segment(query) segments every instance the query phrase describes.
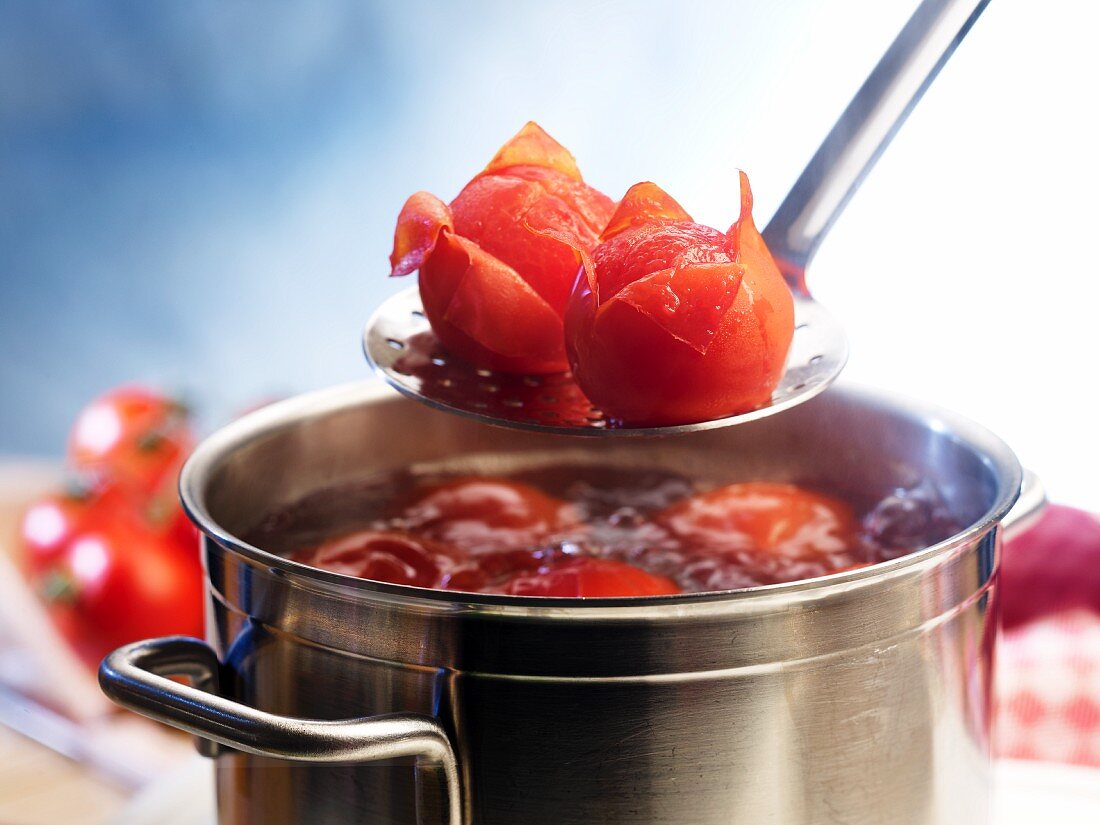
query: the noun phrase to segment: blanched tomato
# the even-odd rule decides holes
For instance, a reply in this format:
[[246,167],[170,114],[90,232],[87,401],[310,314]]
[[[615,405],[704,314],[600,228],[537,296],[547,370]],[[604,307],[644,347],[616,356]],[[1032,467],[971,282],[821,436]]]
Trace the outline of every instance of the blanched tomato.
[[585,248],[591,250],[613,209],[611,199],[584,183],[572,155],[533,122],[526,125],[462,191],[449,206],[426,191],[410,196],[399,217],[391,257],[392,275],[404,275],[418,269],[421,298],[433,331],[448,350],[480,367],[509,372],[534,373],[560,372],[566,369],[562,320],[577,270],[575,254],[548,235],[529,228],[532,220],[543,230],[564,229]]
[[124,386],[105,393],[82,410],[70,434],[68,451],[71,463],[77,471],[97,476],[131,495],[140,507],[164,499],[176,502],[175,481],[181,466],[194,444],[186,409],[178,402],[156,391],[138,386]]
[[438,587],[443,574],[454,566],[455,553],[443,545],[428,539],[394,531],[363,530],[329,540],[317,547],[297,552],[292,558],[302,563],[341,574],[379,581],[423,587]]
[[442,588],[450,590],[532,596],[591,597],[622,597],[663,595],[681,592],[681,588],[669,578],[651,573],[624,562],[584,554],[576,551],[567,552],[560,547],[536,550],[513,550],[476,556],[459,565],[442,580]]
[[541,569],[533,573],[521,573],[505,584],[500,591],[513,595],[552,597],[633,597],[666,595],[680,593],[682,589],[670,579],[650,573],[623,562],[586,556],[579,556],[547,569]]
[[98,510],[89,522],[74,532],[59,555],[38,571],[35,580],[54,618],[77,652],[92,665],[113,649],[133,641],[163,635],[201,635],[203,622],[202,593],[204,576],[196,553],[192,558],[165,546],[165,537],[143,524],[137,517],[117,510]]
[[669,196],[652,183],[637,184],[628,191],[589,257],[581,243],[559,236],[579,253],[587,277],[578,278],[565,317],[566,343],[573,375],[589,399],[611,418],[635,426],[669,425],[707,420],[752,410],[768,402],[781,377],[793,333],[793,297],[751,219],[752,198],[746,175],[742,174],[741,216],[726,234],[697,223]]
[[428,538],[473,553],[493,552],[517,548],[536,548],[556,532],[576,524],[575,508],[528,485],[507,479],[469,477],[450,480],[421,490],[394,512],[406,528]]
[[739,568],[738,586],[793,580],[822,575],[861,563],[858,525],[851,508],[842,501],[789,484],[762,482],[749,482],[730,485],[677,502],[659,515],[658,519],[683,545],[685,556],[702,565],[700,570],[708,575],[718,572],[718,567],[731,564]]
[[[704,492],[679,474],[633,466],[546,465],[525,470],[521,481],[506,477],[420,478],[410,490],[406,474],[380,478],[362,492],[364,505],[354,507],[355,519],[371,518],[370,529],[337,533],[335,539],[291,556],[304,563],[357,576],[455,591],[538,596],[617,597],[724,591],[809,579],[859,569],[898,556],[898,539],[916,549],[940,541],[960,529],[950,518],[939,492],[929,485],[894,492],[861,520],[848,502],[813,490],[779,482],[739,482]],[[317,519],[297,504],[265,521],[270,527],[248,539],[259,546],[297,534],[314,535]]]

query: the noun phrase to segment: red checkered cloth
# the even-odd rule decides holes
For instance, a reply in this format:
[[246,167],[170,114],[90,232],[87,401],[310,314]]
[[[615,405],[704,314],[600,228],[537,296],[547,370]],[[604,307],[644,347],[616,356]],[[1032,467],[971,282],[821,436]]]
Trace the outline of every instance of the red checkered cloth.
[[1035,527],[1006,545],[1002,568],[1002,604],[1005,628],[998,652],[998,696],[995,708],[995,729],[998,754],[1005,757],[1045,760],[1100,767],[1100,518],[1069,508],[1052,505]]

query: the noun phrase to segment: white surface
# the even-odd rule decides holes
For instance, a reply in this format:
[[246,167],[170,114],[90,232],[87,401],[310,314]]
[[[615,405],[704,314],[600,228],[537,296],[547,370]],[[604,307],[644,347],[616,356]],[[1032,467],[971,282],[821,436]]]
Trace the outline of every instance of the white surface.
[[1047,763],[1004,760],[997,767],[997,787],[994,799],[995,825],[1038,825],[1043,822],[1052,825],[1094,825],[1100,821],[1100,770],[1080,767]]
[[1052,500],[1100,512],[1100,489],[1094,471],[1100,460],[1100,439],[1095,437],[1096,403],[1100,390],[1092,377],[1097,356],[1096,314],[1100,296],[1100,270],[1094,244],[1100,188],[1100,119],[1092,102],[1100,61],[1094,35],[1100,23],[1100,5],[1070,0],[992,2],[838,222],[810,271],[809,285],[848,329],[852,348],[847,377],[935,401],[977,419],[1006,439],[1047,485]]

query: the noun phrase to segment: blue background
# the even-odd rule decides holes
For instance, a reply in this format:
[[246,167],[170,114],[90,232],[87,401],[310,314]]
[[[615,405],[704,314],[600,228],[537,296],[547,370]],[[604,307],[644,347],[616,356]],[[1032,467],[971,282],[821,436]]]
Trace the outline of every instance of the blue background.
[[[734,166],[753,168],[762,201],[776,201],[908,9],[873,16],[883,33],[867,41],[816,122],[783,158],[767,142],[775,127],[761,121],[787,113],[813,92],[814,76],[798,47],[828,15],[805,1],[755,4],[597,3],[352,3],[5,3],[0,11],[0,277],[2,282],[0,450],[55,453],[77,408],[92,395],[119,381],[147,380],[187,392],[214,423],[254,399],[364,376],[358,333],[373,304],[399,286],[385,279],[394,218],[406,195],[425,187],[448,199],[526,119],[535,118],[573,150],[591,181],[616,197],[635,179],[655,177],[686,201],[721,177],[711,196],[716,224],[731,222]],[[781,95],[763,80],[780,75],[800,78]],[[874,4],[844,2],[836,7],[851,15]],[[762,169],[776,157],[774,181]]]
[[[373,306],[406,283],[385,278],[394,218],[409,193],[425,188],[448,200],[527,119],[535,119],[573,151],[588,180],[615,198],[639,178],[657,180],[701,222],[727,227],[737,209],[736,167],[750,172],[762,226],[845,104],[917,3],[913,0],[825,0],[474,2],[101,2],[0,0],[0,454],[60,455],[68,426],[82,403],[114,384],[138,379],[185,392],[196,401],[208,430],[257,400],[367,376],[359,333]],[[811,287],[848,328],[853,350],[846,377],[937,402],[978,418],[1007,439],[1061,500],[1097,509],[1100,442],[1095,436],[1095,308],[1100,302],[1100,268],[1095,262],[1100,133],[1095,112],[1100,6],[1069,0],[994,0],[834,228],[810,272]]]

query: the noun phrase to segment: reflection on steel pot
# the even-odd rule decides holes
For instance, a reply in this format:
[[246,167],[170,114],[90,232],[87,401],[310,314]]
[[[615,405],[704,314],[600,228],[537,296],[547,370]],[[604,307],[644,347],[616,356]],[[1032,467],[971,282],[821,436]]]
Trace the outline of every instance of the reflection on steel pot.
[[[219,818],[223,824],[460,822],[499,825],[794,823],[980,823],[988,821],[989,727],[992,654],[997,623],[997,563],[1002,527],[1041,506],[1041,494],[1030,489],[1011,515],[1024,477],[1010,449],[987,431],[950,413],[869,392],[837,387],[797,409],[744,426],[653,441],[577,441],[560,436],[496,429],[431,410],[374,385],[355,385],[299,397],[254,413],[208,439],[191,458],[181,482],[185,504],[203,532],[208,584],[208,647],[195,640],[159,640],[124,648],[107,659],[100,674],[105,690],[121,704],[217,742]],[[939,489],[965,530],[934,547],[879,565],[815,580],[723,593],[587,602],[428,591],[355,579],[298,565],[241,540],[270,512],[307,494],[407,466],[491,473],[571,461],[675,470],[704,482],[738,479],[793,480],[871,500],[927,479]],[[194,687],[171,682],[163,674],[190,674]]]

